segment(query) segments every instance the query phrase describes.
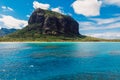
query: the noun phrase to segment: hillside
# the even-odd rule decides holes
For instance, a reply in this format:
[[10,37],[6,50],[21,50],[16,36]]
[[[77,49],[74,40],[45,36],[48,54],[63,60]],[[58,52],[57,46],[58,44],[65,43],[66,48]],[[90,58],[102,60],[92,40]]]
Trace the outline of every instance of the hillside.
[[79,25],[72,17],[65,15],[63,15],[59,13],[51,11],[45,10],[43,10],[39,8],[35,10],[30,17],[29,22],[28,20],[28,25],[24,28],[23,29],[16,32],[10,35],[9,36],[9,37],[13,37],[13,38],[17,36],[17,37],[21,38],[32,37],[30,38],[36,37],[34,38],[41,37],[43,36],[41,35],[48,36],[66,36],[68,37],[81,36],[79,33]]

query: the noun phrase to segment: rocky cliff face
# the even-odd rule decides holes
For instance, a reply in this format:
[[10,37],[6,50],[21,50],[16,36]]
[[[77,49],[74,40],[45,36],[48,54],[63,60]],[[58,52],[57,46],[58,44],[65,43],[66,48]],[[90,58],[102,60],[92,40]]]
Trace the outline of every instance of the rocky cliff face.
[[34,30],[41,34],[56,35],[80,35],[79,32],[79,25],[72,17],[60,14],[61,13],[52,12],[54,11],[43,10],[39,8],[40,9],[36,9],[32,14],[30,17],[29,22],[28,20],[28,25],[27,27],[28,31]]

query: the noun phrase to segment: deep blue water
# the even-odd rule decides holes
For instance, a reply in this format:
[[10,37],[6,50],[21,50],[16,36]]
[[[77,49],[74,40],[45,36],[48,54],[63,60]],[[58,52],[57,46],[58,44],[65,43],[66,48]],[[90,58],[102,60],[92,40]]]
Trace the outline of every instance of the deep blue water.
[[111,43],[107,42],[97,43],[88,43],[90,42],[84,43],[69,43],[63,42],[65,43],[0,43],[0,80],[49,80],[47,79],[54,80],[120,80],[120,43]]

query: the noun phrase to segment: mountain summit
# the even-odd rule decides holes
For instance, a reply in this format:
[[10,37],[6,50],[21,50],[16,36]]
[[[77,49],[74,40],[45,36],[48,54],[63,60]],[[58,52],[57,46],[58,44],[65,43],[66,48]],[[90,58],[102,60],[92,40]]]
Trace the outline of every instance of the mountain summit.
[[56,40],[54,39],[53,38],[53,37],[57,39],[58,38],[60,39],[68,37],[73,38],[77,37],[81,37],[83,36],[79,34],[79,25],[72,17],[65,15],[55,12],[47,10],[44,10],[39,8],[35,10],[30,17],[28,21],[28,25],[24,28],[15,32],[15,33],[8,35],[8,37],[11,37],[16,39],[18,38],[29,39],[27,38],[34,39],[38,39],[49,40],[47,39]]
[[28,20],[28,24],[27,28],[28,26],[28,31],[34,30],[40,33],[41,34],[56,35],[79,35],[79,25],[72,17],[64,15],[61,14],[56,12],[45,10],[39,8],[35,10],[30,17],[29,22]]

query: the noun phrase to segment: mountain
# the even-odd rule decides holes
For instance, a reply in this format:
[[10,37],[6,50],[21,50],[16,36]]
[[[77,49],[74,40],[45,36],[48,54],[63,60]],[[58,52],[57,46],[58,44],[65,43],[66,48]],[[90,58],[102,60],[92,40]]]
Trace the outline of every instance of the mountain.
[[14,36],[21,37],[25,37],[23,38],[30,37],[34,38],[38,37],[42,37],[43,35],[46,36],[67,36],[71,37],[76,36],[80,36],[79,29],[79,25],[72,17],[65,15],[55,12],[47,10],[44,10],[39,8],[35,10],[32,14],[29,19],[28,24],[26,27],[21,30],[18,31],[11,35],[8,36],[12,37],[16,37]]
[[39,8],[35,10],[30,17],[28,21],[28,25],[22,29],[20,30],[18,30],[13,33],[7,35],[3,37],[0,37],[0,41],[47,41],[45,42],[50,41],[106,41],[106,40],[90,37],[84,36],[79,33],[79,26],[78,22],[71,17],[67,15],[65,15],[55,12],[47,10],[44,10]]
[[[55,12],[47,10],[44,10],[39,8],[35,10],[30,17],[28,21],[28,25],[24,28],[20,30],[15,31],[17,30],[11,29],[10,31],[6,29],[1,29],[0,34],[4,37],[0,37],[0,41],[43,41],[48,42],[53,41],[51,42],[56,41],[114,41],[119,42],[120,40],[109,40],[96,38],[82,35],[79,32],[79,25],[77,21],[76,21],[71,17],[67,15],[65,15]],[[4,34],[8,34],[9,35],[3,36]],[[13,33],[10,32],[15,32]],[[7,33],[12,33],[10,34]]]
[[16,31],[16,29],[12,29],[2,28],[0,30],[0,36],[4,36],[8,34],[12,33]]
[[[28,22],[29,25],[28,26],[29,30],[38,30],[40,33],[41,34],[58,35],[79,35],[79,25],[72,17],[60,14],[56,12],[45,10],[43,10],[39,8],[35,10],[32,14]],[[35,23],[37,26],[34,26]]]

